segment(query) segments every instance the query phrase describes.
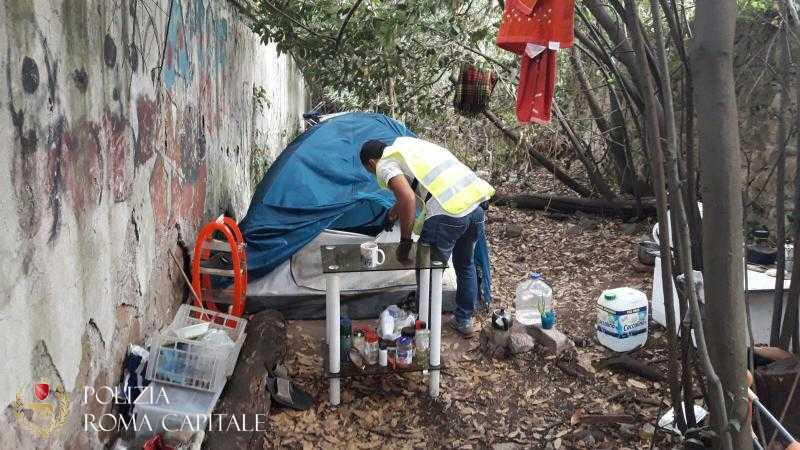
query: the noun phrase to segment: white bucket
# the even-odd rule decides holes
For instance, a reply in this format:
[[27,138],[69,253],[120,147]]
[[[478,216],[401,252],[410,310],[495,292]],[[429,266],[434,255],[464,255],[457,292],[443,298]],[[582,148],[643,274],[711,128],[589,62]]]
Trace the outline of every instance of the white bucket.
[[[645,344],[648,336],[648,299],[643,292],[627,287],[605,290],[597,301],[597,338],[600,343],[611,350],[618,352],[630,351]],[[607,294],[612,294],[610,298],[606,298]]]

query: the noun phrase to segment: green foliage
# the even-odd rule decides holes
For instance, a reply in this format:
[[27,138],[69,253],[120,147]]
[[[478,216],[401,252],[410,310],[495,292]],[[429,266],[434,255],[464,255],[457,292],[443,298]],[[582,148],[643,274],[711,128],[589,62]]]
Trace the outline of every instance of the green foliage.
[[[494,38],[501,11],[488,0],[459,1],[411,0],[348,0],[258,0],[258,12],[253,28],[265,42],[275,42],[280,52],[291,53],[299,63],[311,86],[318,90],[317,94],[334,101],[340,109],[364,109],[389,112],[408,120],[436,113],[449,100],[450,86],[449,75],[462,63],[472,61],[485,62],[486,58],[502,60],[504,64],[514,59],[494,47]],[[341,32],[343,25],[354,4],[359,4]],[[390,91],[390,79],[394,81],[394,97]]]

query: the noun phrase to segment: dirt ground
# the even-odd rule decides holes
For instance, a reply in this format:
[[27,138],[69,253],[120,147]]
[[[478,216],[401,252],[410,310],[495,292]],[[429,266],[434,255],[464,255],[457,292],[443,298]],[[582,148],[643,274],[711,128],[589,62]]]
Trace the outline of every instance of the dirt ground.
[[[553,288],[558,327],[577,343],[577,355],[566,362],[536,351],[501,360],[484,357],[478,349],[478,338],[464,339],[449,330],[444,331],[441,397],[433,401],[427,395],[427,387],[421,374],[343,381],[342,405],[333,408],[327,404],[327,384],[323,381],[319,345],[324,333],[324,322],[291,322],[289,333],[290,356],[286,364],[290,375],[316,398],[316,407],[303,413],[272,408],[268,434],[275,448],[417,448],[428,447],[465,448],[599,448],[612,449],[673,448],[672,438],[655,428],[658,417],[666,408],[667,386],[632,375],[595,369],[591,363],[611,354],[596,342],[594,328],[596,299],[604,288],[627,286],[639,289],[650,295],[652,268],[644,269],[636,264],[635,244],[647,234],[651,223],[625,224],[618,220],[581,217],[557,218],[543,212],[523,212],[507,208],[491,208],[486,228],[491,245],[494,276],[494,307],[512,307],[516,284],[532,271],[540,271]],[[659,371],[666,372],[665,330],[652,323],[647,345],[635,355]],[[587,425],[579,423],[580,414],[613,414],[632,415],[632,424]],[[488,313],[483,309],[475,322],[485,324]],[[564,366],[581,368],[577,374]]]

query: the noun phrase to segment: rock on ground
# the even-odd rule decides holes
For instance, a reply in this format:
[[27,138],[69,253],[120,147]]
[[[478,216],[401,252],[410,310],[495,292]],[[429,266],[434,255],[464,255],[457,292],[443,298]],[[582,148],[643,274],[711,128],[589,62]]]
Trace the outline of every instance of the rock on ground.
[[517,354],[529,352],[533,350],[535,346],[535,340],[529,335],[524,326],[515,323],[510,330],[501,330],[493,328],[491,325],[484,326],[481,331],[480,340],[480,345],[484,354],[497,358],[506,358]]

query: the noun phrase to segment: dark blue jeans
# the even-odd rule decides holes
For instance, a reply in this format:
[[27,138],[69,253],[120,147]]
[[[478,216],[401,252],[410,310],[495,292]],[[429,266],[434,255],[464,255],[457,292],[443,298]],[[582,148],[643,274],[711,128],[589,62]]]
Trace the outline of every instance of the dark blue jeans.
[[466,216],[458,218],[445,215],[437,215],[429,218],[424,222],[419,241],[430,245],[446,259],[452,255],[454,268],[457,276],[456,310],[455,315],[459,325],[465,325],[469,323],[473,315],[478,295],[478,285],[476,268],[474,260],[474,252],[476,241],[483,231],[485,218],[484,211],[480,206]]

